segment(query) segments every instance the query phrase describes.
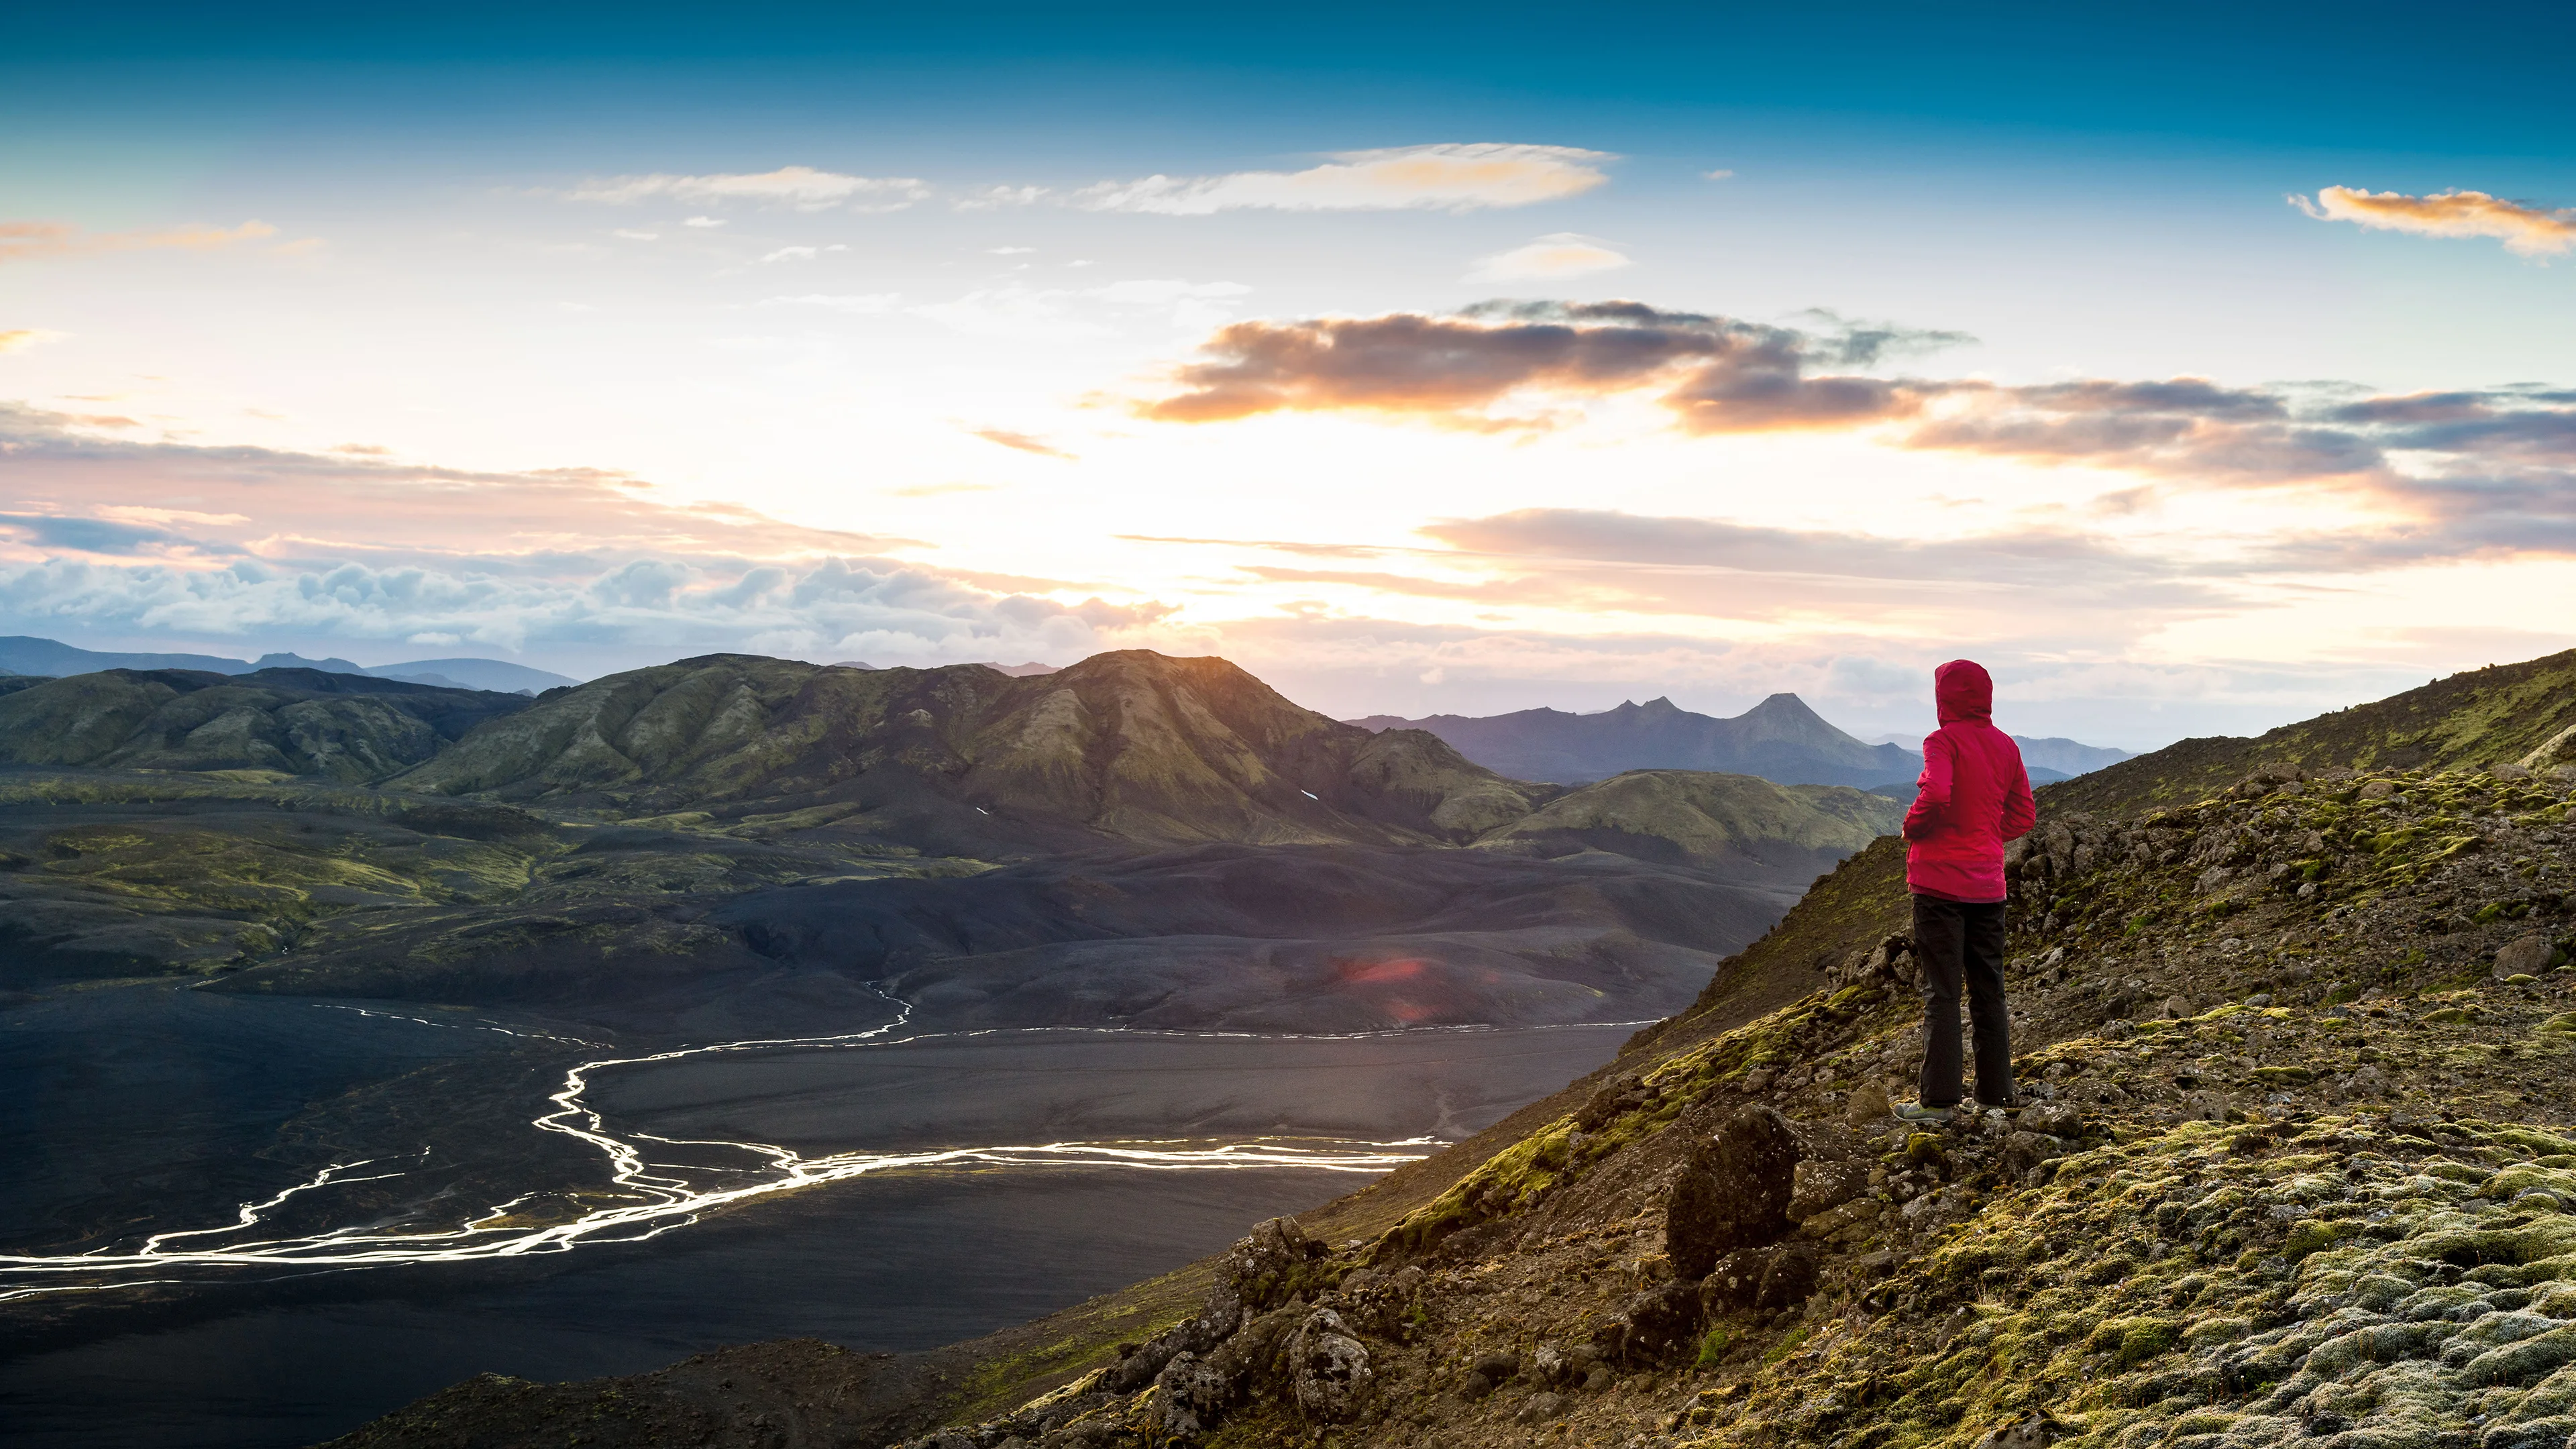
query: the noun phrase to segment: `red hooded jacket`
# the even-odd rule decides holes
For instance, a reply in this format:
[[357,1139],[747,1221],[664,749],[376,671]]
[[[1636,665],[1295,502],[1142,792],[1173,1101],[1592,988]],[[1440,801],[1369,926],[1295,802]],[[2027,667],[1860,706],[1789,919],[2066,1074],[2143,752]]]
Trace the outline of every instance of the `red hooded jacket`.
[[1918,780],[1918,794],[1903,823],[1902,834],[1908,841],[1907,880],[1912,893],[1967,903],[2000,902],[2007,896],[2003,867],[2004,844],[2029,832],[2037,818],[2027,774],[2014,740],[1991,723],[1992,682],[1983,667],[1963,659],[1939,666],[1934,673],[1940,728],[1923,742],[1924,768]]

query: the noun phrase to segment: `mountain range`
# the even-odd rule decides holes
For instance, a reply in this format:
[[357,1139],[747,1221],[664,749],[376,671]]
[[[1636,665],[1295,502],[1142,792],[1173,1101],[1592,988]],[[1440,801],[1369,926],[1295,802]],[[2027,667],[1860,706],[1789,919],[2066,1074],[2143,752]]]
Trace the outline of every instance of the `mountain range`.
[[[1484,718],[1441,714],[1417,720],[1381,715],[1351,721],[1367,729],[1419,729],[1438,736],[1478,764],[1518,778],[1580,784],[1639,769],[1686,769],[1752,775],[1786,784],[1848,785],[1865,789],[1911,785],[1920,767],[1919,742],[1866,744],[1825,721],[1793,693],[1778,693],[1736,717],[1719,718],[1682,709],[1665,698],[1582,715],[1544,707]],[[2034,784],[2055,782],[2128,757],[2125,752],[2063,740],[2017,737]]]
[[192,653],[143,653],[91,651],[34,636],[0,636],[0,676],[68,676],[110,669],[145,670],[179,669],[226,675],[244,674],[272,668],[302,668],[464,689],[534,693],[578,682],[568,677],[510,662],[477,658],[430,659],[367,668],[339,658],[312,660],[290,653],[270,653],[255,661]]
[[[1057,1020],[1068,982],[1123,980],[1161,1019],[1347,1029],[1402,1020],[1317,963],[1399,948],[1455,979],[1438,1019],[1485,1020],[1497,1000],[1532,1018],[1663,1011],[1783,910],[1808,881],[1894,827],[1898,803],[1853,789],[1685,771],[1639,772],[1578,789],[1515,780],[1473,763],[1425,731],[1360,729],[1298,707],[1231,663],[1126,650],[1039,675],[974,665],[866,670],[740,655],[706,655],[525,697],[293,667],[230,674],[162,667],[0,683],[0,991],[97,976],[203,973],[223,990],[548,1004],[633,1027],[725,997],[749,1013],[873,1004],[865,983],[935,969],[959,1010]],[[1246,908],[1219,920],[1196,912],[1211,873],[1242,872]],[[1207,969],[1216,958],[1267,961],[1268,996]],[[792,1005],[763,985],[785,969],[806,982]],[[1098,889],[1137,904],[1085,914]]]

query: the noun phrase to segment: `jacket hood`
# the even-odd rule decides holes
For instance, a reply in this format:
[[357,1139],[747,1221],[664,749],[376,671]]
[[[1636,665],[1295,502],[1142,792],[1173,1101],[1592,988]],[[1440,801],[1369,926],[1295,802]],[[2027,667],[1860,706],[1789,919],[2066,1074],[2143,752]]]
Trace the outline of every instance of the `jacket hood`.
[[1968,720],[1988,720],[1991,714],[1993,691],[1991,678],[1983,667],[1971,661],[1954,660],[1935,669],[1935,693],[1939,722],[1946,724]]

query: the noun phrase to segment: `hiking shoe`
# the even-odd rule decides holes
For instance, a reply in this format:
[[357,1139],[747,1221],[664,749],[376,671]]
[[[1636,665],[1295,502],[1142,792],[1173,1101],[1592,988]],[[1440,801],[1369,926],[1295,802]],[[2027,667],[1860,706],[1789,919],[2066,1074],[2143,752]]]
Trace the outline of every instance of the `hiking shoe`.
[[2018,1096],[1999,1101],[1989,1102],[1980,1099],[1978,1105],[1981,1112],[1998,1112],[2008,1118],[2017,1117],[2030,1104],[2029,1100]]
[[1898,1107],[1895,1112],[1896,1117],[1905,1122],[1925,1124],[1941,1124],[1949,1122],[1952,1116],[1952,1109],[1948,1107],[1928,1106],[1916,1103]]

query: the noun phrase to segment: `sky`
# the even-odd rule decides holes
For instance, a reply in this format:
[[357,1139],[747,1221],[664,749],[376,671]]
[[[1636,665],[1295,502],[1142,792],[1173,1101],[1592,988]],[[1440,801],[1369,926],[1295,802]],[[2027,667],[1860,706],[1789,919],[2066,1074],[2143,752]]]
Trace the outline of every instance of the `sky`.
[[2534,6],[1762,7],[1320,7],[1229,16],[1179,9],[463,5],[386,14],[299,5],[93,7],[17,17],[0,65],[0,629],[99,648],[511,659],[583,677],[720,649],[883,665],[1074,660],[1108,648],[1223,655],[1332,715],[1598,708],[1656,697],[1726,715],[1787,689],[1858,735],[1925,729],[1930,665],[1969,656],[1993,668],[2011,728],[2133,748],[2270,726],[2576,642],[2576,107],[2557,67],[2576,47],[2576,11]]

